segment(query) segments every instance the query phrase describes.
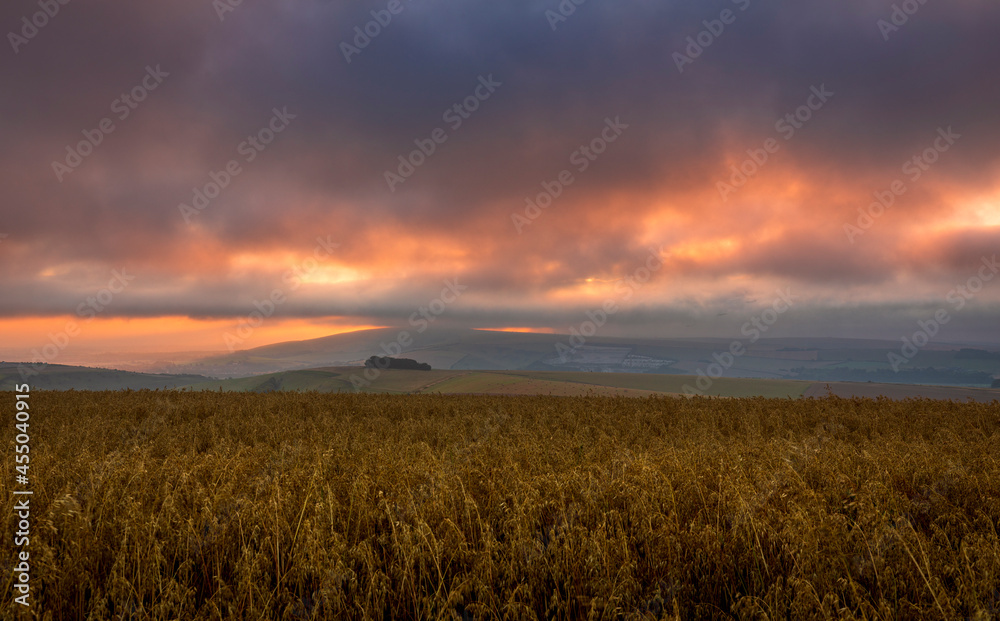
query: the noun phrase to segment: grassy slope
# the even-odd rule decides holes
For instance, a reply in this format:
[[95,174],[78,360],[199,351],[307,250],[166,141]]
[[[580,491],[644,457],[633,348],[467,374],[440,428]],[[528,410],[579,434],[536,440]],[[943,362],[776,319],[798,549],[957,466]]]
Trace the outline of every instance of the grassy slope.
[[[626,394],[641,395],[682,393],[685,384],[695,384],[692,377],[648,374],[527,371],[463,371],[443,370],[425,371],[387,370],[381,372],[363,388],[367,392],[407,393],[422,392],[456,394],[554,394],[565,395],[606,394]],[[331,392],[355,390],[350,377],[365,378],[364,369],[347,367],[331,367],[306,371],[295,371],[228,380],[218,380],[189,386],[193,390],[217,390],[221,385],[226,391],[314,390]],[[715,380],[706,394],[714,396],[743,396],[798,397],[809,387],[810,383],[781,380],[723,379]]]
[[[381,372],[364,387],[364,392],[385,393],[584,395],[591,394],[616,394],[636,396],[684,394],[685,385],[697,388],[696,377],[675,375],[649,374],[530,371],[472,371],[438,370],[427,371],[387,370]],[[274,390],[337,392],[355,392],[351,377],[365,378],[364,369],[352,367],[328,367],[317,369],[277,373],[238,379],[206,381],[187,387],[192,390],[219,390],[245,392],[268,392]],[[797,398],[804,396],[823,396],[827,394],[826,383],[790,380],[732,378],[720,378],[713,381],[703,393],[707,396],[736,397]],[[874,397],[881,394],[892,398],[923,397],[942,399],[989,401],[1000,398],[1000,390],[839,382],[831,384],[834,394],[842,396],[856,395]]]
[[524,373],[474,372],[430,387],[422,392],[448,394],[489,394],[575,396],[596,395],[646,396],[670,394],[660,391],[645,390],[609,385],[602,385],[549,378],[545,379],[537,378],[535,373],[528,372]]
[[242,378],[209,381],[189,386],[190,390],[218,390],[220,386],[225,391],[248,392],[266,392],[277,390],[335,392],[355,390],[352,378],[368,382],[365,392],[400,393],[418,392],[430,385],[461,375],[461,372],[441,370],[423,371],[401,370],[390,370],[380,371],[374,379],[365,376],[365,369],[356,367],[326,367],[307,370],[282,372]]
[[[577,372],[436,370],[424,371],[387,370],[381,372],[364,387],[364,392],[385,393],[505,394],[579,395],[596,394],[643,396],[654,394],[681,394],[686,386],[697,387],[695,377],[681,375]],[[45,365],[38,376],[30,378],[35,389],[67,390],[105,390],[175,388],[194,390],[250,392],[293,391],[355,392],[352,377],[365,379],[365,370],[357,367],[325,367],[222,380],[211,380],[198,376],[159,375],[58,365]],[[735,397],[754,396],[790,398],[826,395],[826,383],[789,380],[763,379],[722,378],[715,380],[703,393],[709,396]],[[954,387],[917,386],[839,382],[832,384],[835,394],[842,396],[876,396],[880,394],[896,398],[921,396],[942,399],[989,401],[1000,398],[1000,391]],[[21,381],[16,365],[0,363],[0,390],[10,390]]]
[[1000,400],[1000,390],[945,386],[926,386],[891,384],[847,382],[831,382],[827,383],[815,383],[805,392],[804,397],[822,397],[831,394],[842,397],[863,397],[872,398],[883,396],[893,399],[922,398],[963,401],[971,400],[976,402],[987,403]]
[[[106,390],[178,388],[202,382],[207,378],[194,375],[145,374],[116,370],[48,364],[29,368],[37,370],[37,374],[29,376],[27,380],[33,388],[49,390]],[[1,364],[0,369],[0,390],[13,390],[15,386],[24,382],[16,364]]]
[[527,377],[501,373],[469,372],[429,387],[424,391],[430,393],[453,394],[471,394],[491,392],[498,389],[509,388],[530,381]]
[[[548,379],[556,381],[566,381],[618,388],[630,388],[668,393],[683,393],[686,385],[697,389],[696,378],[685,376],[653,374],[603,373],[573,372],[568,373],[550,372],[526,372],[516,371],[509,373],[540,379]],[[782,397],[800,397],[812,383],[789,380],[768,380],[721,378],[712,381],[712,385],[707,390],[703,391],[706,395],[735,397],[748,396]]]

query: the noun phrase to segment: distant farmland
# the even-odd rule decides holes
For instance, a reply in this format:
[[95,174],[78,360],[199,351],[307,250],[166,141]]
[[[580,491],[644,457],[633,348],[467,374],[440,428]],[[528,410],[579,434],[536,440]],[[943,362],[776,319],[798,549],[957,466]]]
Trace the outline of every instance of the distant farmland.
[[[677,396],[685,393],[685,387],[698,388],[698,377],[647,373],[601,373],[591,372],[434,370],[430,371],[386,370],[360,388],[364,392],[399,394],[471,394],[579,396],[594,395],[648,396],[655,394]],[[832,394],[840,396],[887,396],[891,398],[923,397],[988,402],[1000,399],[1000,390],[972,388],[860,383],[824,383],[793,380],[736,378],[718,378],[703,392],[706,396],[794,398]],[[205,381],[187,386],[188,390],[214,390],[258,392],[308,390],[327,392],[357,392],[351,378],[364,378],[364,369],[353,367],[328,367],[299,371],[292,371],[237,379]]]
[[[145,374],[115,370],[57,365],[39,365],[30,367],[29,381],[36,390],[117,390],[166,389],[250,392],[283,392],[296,391],[385,393],[390,394],[466,394],[579,396],[594,395],[646,396],[687,394],[692,387],[705,396],[798,398],[828,395],[903,398],[919,397],[986,402],[1000,399],[1000,390],[954,386],[887,384],[867,382],[821,382],[767,378],[717,378],[707,382],[705,377],[679,374],[517,370],[513,371],[366,369],[362,367],[323,367],[279,372],[228,379],[213,379],[199,375]],[[22,381],[17,364],[0,364],[0,390],[11,390]]]

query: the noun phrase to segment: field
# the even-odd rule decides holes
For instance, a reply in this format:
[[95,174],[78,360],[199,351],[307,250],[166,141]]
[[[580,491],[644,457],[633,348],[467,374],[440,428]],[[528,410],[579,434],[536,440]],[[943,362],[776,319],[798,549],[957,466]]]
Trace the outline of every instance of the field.
[[[695,376],[642,373],[610,373],[588,372],[434,370],[430,371],[386,370],[364,385],[354,386],[351,377],[364,378],[364,369],[357,367],[326,367],[315,369],[292,371],[242,378],[198,382],[184,387],[188,390],[216,390],[249,392],[294,391],[345,392],[357,391],[393,394],[472,394],[480,395],[627,396],[684,395],[686,386],[697,388],[699,379]],[[704,392],[705,396],[791,398],[826,396],[830,394],[847,397],[931,398],[943,400],[991,402],[1000,399],[1000,389],[852,382],[824,383],[778,379],[724,378],[714,379]]]
[[855,397],[877,398],[881,396],[893,399],[923,398],[941,400],[966,401],[970,400],[989,403],[995,400],[1000,401],[1000,391],[995,389],[973,388],[950,386],[939,386],[892,384],[882,384],[870,382],[832,382],[824,384],[813,384],[803,395],[807,397],[818,397],[830,394],[848,398]]
[[[363,367],[323,367],[291,370],[237,378],[217,379],[196,375],[145,374],[118,370],[56,365],[41,365],[33,368],[28,378],[34,388],[45,390],[110,390],[177,389],[199,391],[272,392],[277,391],[364,392],[390,394],[473,394],[477,395],[632,396],[673,395],[686,394],[689,388],[699,389],[704,396],[794,398],[833,395],[849,397],[927,398],[945,400],[990,402],[1000,399],[1000,390],[977,387],[865,382],[820,382],[762,377],[719,377],[704,385],[708,378],[691,375],[658,373],[522,370],[491,371],[485,370],[437,369],[426,371],[388,369],[371,376]],[[0,363],[0,391],[11,390],[22,381],[17,363]],[[809,353],[775,351],[774,355],[791,356]]]
[[[437,394],[482,394],[578,396],[594,395],[627,396],[676,395],[684,393],[684,385],[695,386],[697,377],[663,374],[574,372],[434,370],[430,371],[386,370],[360,388],[366,392],[404,394],[428,393]],[[313,390],[323,392],[356,392],[351,377],[364,378],[364,369],[356,367],[328,367],[299,371],[292,371],[235,379],[205,381],[185,387],[191,390],[213,390],[267,392],[273,390]],[[714,380],[708,392],[711,396],[741,397],[752,396],[799,398],[813,386],[812,382],[769,379],[720,378]],[[992,398],[1000,398],[1000,391],[983,391]]]
[[[856,399],[743,399],[343,394],[304,392],[41,392],[31,395],[31,582],[34,605],[28,610],[12,602],[15,515],[11,493],[0,496],[6,532],[0,540],[2,618],[96,619],[998,619],[1000,612],[1000,404]],[[0,478],[14,480],[13,425],[2,427]],[[0,392],[0,403],[13,412],[14,394]]]

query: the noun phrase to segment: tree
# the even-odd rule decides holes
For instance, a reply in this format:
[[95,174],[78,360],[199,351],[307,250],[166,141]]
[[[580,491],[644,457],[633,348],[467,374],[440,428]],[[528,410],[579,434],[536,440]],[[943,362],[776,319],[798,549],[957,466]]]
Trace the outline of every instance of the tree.
[[386,357],[381,357],[373,355],[365,362],[365,368],[376,368],[381,370],[388,369],[413,370],[431,370],[431,366],[426,363],[420,363],[411,359],[401,359]]

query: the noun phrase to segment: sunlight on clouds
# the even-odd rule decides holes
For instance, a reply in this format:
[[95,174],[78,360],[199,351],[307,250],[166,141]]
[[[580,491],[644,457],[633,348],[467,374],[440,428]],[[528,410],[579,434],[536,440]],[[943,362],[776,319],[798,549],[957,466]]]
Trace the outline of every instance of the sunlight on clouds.
[[591,279],[591,281],[577,281],[561,287],[552,287],[545,295],[545,299],[551,303],[568,305],[600,303],[603,298],[614,298],[614,281],[598,281]]
[[677,259],[688,260],[698,263],[711,263],[731,258],[739,253],[743,245],[740,239],[733,237],[706,240],[699,240],[679,243],[670,248],[671,255]]
[[229,258],[231,274],[257,274],[280,273],[288,276],[287,280],[305,284],[330,285],[367,279],[364,271],[335,262],[329,256],[319,259],[310,254],[302,255],[289,252],[274,252],[270,253],[240,253]]
[[947,202],[951,208],[949,217],[942,217],[936,224],[936,230],[943,232],[965,229],[990,228],[1000,226],[1000,190],[991,193],[981,194],[971,197],[956,196]]
[[496,327],[492,328],[480,328],[479,331],[498,332],[526,333],[543,334],[557,334],[556,330],[552,328],[520,327]]
[[361,271],[351,268],[343,266],[322,266],[310,273],[304,273],[300,278],[301,282],[305,284],[326,285],[331,285],[349,282],[354,282],[367,279]]
[[90,261],[74,261],[76,262],[52,263],[43,266],[36,274],[34,278],[57,281],[61,281],[72,286],[104,286],[113,275],[114,266],[109,264]]
[[968,224],[975,226],[991,227],[1000,226],[1000,191],[992,197],[970,202],[967,212],[971,217],[972,221]]

